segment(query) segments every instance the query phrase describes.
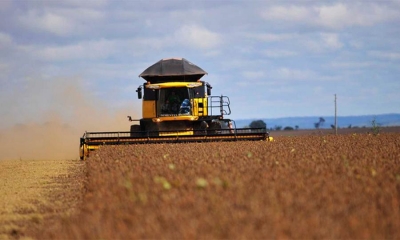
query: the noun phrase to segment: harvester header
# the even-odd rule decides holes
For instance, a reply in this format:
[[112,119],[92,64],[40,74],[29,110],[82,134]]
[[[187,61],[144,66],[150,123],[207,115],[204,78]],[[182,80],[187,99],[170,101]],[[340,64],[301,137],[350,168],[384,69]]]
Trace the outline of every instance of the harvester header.
[[167,58],[159,61],[149,67],[138,76],[147,81],[136,89],[138,99],[142,99],[142,118],[136,120],[128,115],[128,120],[136,123],[130,126],[130,131],[106,132],[86,132],[80,140],[80,155],[81,159],[87,158],[91,150],[95,150],[102,145],[131,144],[196,142],[219,141],[258,140],[271,140],[265,128],[236,128],[234,121],[225,117],[231,114],[229,97],[221,95],[216,97],[211,95],[211,85],[200,79],[208,73],[196,65],[183,58]]

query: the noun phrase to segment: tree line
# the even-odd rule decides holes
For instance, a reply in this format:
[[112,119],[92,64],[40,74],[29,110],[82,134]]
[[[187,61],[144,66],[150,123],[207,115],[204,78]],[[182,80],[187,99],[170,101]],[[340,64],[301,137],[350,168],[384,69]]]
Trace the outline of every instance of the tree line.
[[[251,128],[265,128],[271,130],[279,131],[280,130],[298,130],[300,126],[296,125],[294,127],[294,128],[290,126],[283,127],[279,125],[269,128],[267,128],[267,124],[262,120],[255,120],[251,122],[248,127]],[[314,123],[314,127],[317,129],[324,126],[325,120],[323,117],[320,117],[317,122]],[[332,125],[331,126],[332,128]]]

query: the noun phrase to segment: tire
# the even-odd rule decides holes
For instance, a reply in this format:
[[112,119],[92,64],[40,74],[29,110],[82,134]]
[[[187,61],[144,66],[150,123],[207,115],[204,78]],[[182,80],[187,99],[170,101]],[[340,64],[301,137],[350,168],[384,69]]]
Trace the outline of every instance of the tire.
[[212,134],[220,134],[221,132],[222,126],[220,122],[218,121],[214,121],[209,124],[209,129]]

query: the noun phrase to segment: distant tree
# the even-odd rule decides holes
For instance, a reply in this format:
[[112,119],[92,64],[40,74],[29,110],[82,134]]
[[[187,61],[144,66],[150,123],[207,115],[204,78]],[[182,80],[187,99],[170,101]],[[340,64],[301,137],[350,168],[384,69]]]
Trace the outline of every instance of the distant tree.
[[282,129],[282,126],[276,125],[274,128],[274,130],[279,131]]
[[332,124],[330,125],[332,129],[335,129],[335,125]]
[[256,121],[252,121],[249,126],[251,128],[266,128],[267,126],[267,124],[262,120],[254,120]]
[[348,127],[350,130],[352,128],[352,124],[349,124]]
[[372,127],[372,131],[374,135],[375,135],[379,134],[381,129],[380,130],[380,125],[382,125],[378,123],[375,118],[374,118],[371,123]]
[[322,117],[320,117],[318,122],[316,123],[314,123],[315,128],[318,129],[319,129],[319,127],[323,126],[324,122],[325,124],[325,119]]
[[322,117],[320,117],[319,120],[320,126],[323,126],[324,122],[325,124],[325,119]]
[[294,128],[289,126],[287,126],[283,129],[286,130],[294,130]]
[[299,126],[297,125],[295,125],[295,129],[298,130],[299,128]]

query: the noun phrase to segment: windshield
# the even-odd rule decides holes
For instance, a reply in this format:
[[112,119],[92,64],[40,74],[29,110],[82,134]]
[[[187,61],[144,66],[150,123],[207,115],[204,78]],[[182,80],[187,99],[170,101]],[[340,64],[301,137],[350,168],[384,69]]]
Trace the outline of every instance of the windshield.
[[157,103],[157,110],[158,108],[157,115],[160,116],[167,116],[188,115],[192,114],[191,104],[190,100],[192,95],[187,87],[183,87],[181,88],[164,88],[160,89],[159,93],[159,97]]

